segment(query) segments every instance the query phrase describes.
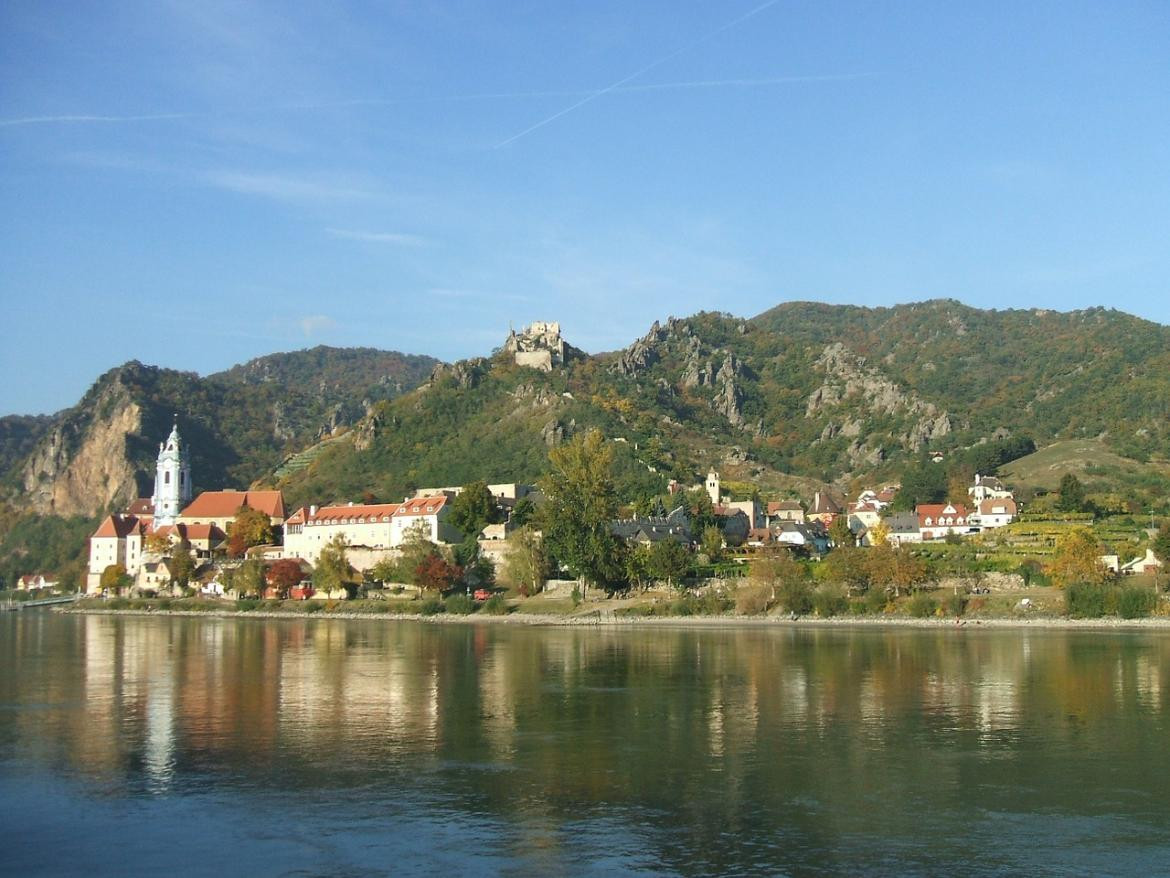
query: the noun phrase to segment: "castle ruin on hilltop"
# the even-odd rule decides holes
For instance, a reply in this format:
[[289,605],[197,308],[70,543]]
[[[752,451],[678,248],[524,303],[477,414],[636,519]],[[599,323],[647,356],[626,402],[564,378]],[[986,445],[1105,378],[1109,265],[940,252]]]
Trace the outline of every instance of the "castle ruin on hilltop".
[[559,322],[536,321],[520,332],[511,329],[504,347],[504,351],[512,354],[517,365],[530,367],[545,371],[564,365],[572,359],[584,357],[584,352],[568,344],[561,336]]

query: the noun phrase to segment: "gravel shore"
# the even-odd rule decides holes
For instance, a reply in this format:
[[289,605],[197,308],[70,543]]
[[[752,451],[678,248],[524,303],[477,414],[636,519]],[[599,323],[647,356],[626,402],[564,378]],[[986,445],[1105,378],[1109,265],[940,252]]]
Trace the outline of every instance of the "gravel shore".
[[790,618],[786,616],[704,616],[666,617],[616,616],[608,612],[586,611],[568,615],[514,613],[507,615],[459,615],[442,613],[429,616],[416,614],[323,612],[309,613],[223,610],[214,611],[71,608],[56,611],[68,614],[111,615],[158,617],[163,616],[202,618],[288,619],[339,619],[369,621],[407,621],[428,624],[491,624],[548,627],[599,627],[622,628],[645,627],[704,628],[823,628],[1026,629],[1145,630],[1170,631],[1170,616],[1127,620],[1116,618],[1084,619],[1052,618],[959,618],[855,617],[846,616],[824,619],[813,617]]

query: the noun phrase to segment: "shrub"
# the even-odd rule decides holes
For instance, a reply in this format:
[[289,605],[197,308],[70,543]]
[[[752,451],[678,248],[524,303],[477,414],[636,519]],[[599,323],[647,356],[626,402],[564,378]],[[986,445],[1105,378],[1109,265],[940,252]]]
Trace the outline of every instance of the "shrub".
[[943,598],[943,610],[946,615],[958,617],[963,615],[967,605],[966,597],[960,594],[952,593]]
[[1106,586],[1086,583],[1073,583],[1068,586],[1065,591],[1066,613],[1073,618],[1097,618],[1106,615],[1108,598]]
[[445,599],[444,606],[445,612],[457,615],[469,615],[474,611],[475,605],[471,599],[465,594],[454,594]]
[[884,611],[889,601],[888,596],[884,589],[877,587],[870,587],[863,596],[862,600],[868,614],[877,614]]
[[493,595],[482,605],[481,612],[491,615],[503,615],[508,613],[509,607],[506,598],[501,594],[498,593]]
[[915,618],[925,618],[936,614],[938,607],[938,602],[931,596],[923,592],[916,592],[909,601],[907,607],[911,616]]
[[744,615],[756,615],[766,612],[769,606],[771,590],[769,586],[757,585],[745,585],[738,588],[735,595],[735,606],[737,613]]
[[813,595],[811,586],[806,581],[796,580],[790,580],[782,583],[779,590],[779,601],[786,611],[800,615],[805,615],[811,612],[813,608]]
[[118,597],[120,598],[114,598],[106,601],[105,605],[108,609],[115,610],[127,609],[130,603],[128,599]]
[[444,609],[444,604],[437,598],[431,597],[422,602],[418,611],[421,615],[430,616],[441,613]]
[[721,615],[733,606],[733,602],[719,591],[712,589],[706,592],[698,599],[697,604],[700,613],[706,615]]
[[321,612],[325,607],[324,603],[320,601],[311,600],[304,603],[304,612],[311,614]]
[[1130,586],[1121,589],[1117,599],[1118,615],[1124,619],[1142,618],[1150,615],[1155,609],[1157,602],[1157,596],[1151,589]]
[[173,601],[169,598],[163,598],[158,601],[157,606],[159,610],[170,610]]
[[579,586],[575,585],[571,593],[571,599],[574,609],[582,602],[582,594]]
[[238,599],[236,602],[236,610],[243,612],[249,612],[255,610],[259,607],[260,601],[252,599]]
[[695,615],[698,613],[698,601],[693,595],[687,594],[674,601],[670,604],[668,609],[669,615],[684,617]]
[[824,586],[816,591],[813,596],[813,608],[819,617],[828,618],[843,614],[851,610],[850,603],[842,590],[830,586]]

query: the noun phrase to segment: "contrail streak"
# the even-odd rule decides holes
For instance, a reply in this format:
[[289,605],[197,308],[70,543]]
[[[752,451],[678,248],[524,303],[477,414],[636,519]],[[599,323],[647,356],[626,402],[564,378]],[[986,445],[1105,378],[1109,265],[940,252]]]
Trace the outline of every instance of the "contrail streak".
[[0,119],[0,127],[11,127],[28,125],[82,123],[117,123],[147,121],[175,120],[192,118],[195,114],[185,113],[167,113],[161,114],[118,116],[98,115],[61,115],[26,117],[6,119]]
[[497,144],[497,149],[511,144],[588,103],[616,90],[653,69],[698,46],[751,18],[779,2],[779,0],[768,0],[690,43],[665,55],[625,77],[604,88],[590,94],[559,111]]

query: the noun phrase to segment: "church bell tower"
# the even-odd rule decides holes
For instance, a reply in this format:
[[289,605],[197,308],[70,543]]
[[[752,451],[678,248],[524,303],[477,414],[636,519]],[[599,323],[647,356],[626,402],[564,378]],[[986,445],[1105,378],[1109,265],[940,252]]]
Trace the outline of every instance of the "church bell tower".
[[157,463],[155,487],[152,499],[154,510],[154,527],[175,523],[180,512],[191,500],[192,490],[189,464],[184,455],[178,430],[176,413],[173,428],[166,442],[161,443]]

